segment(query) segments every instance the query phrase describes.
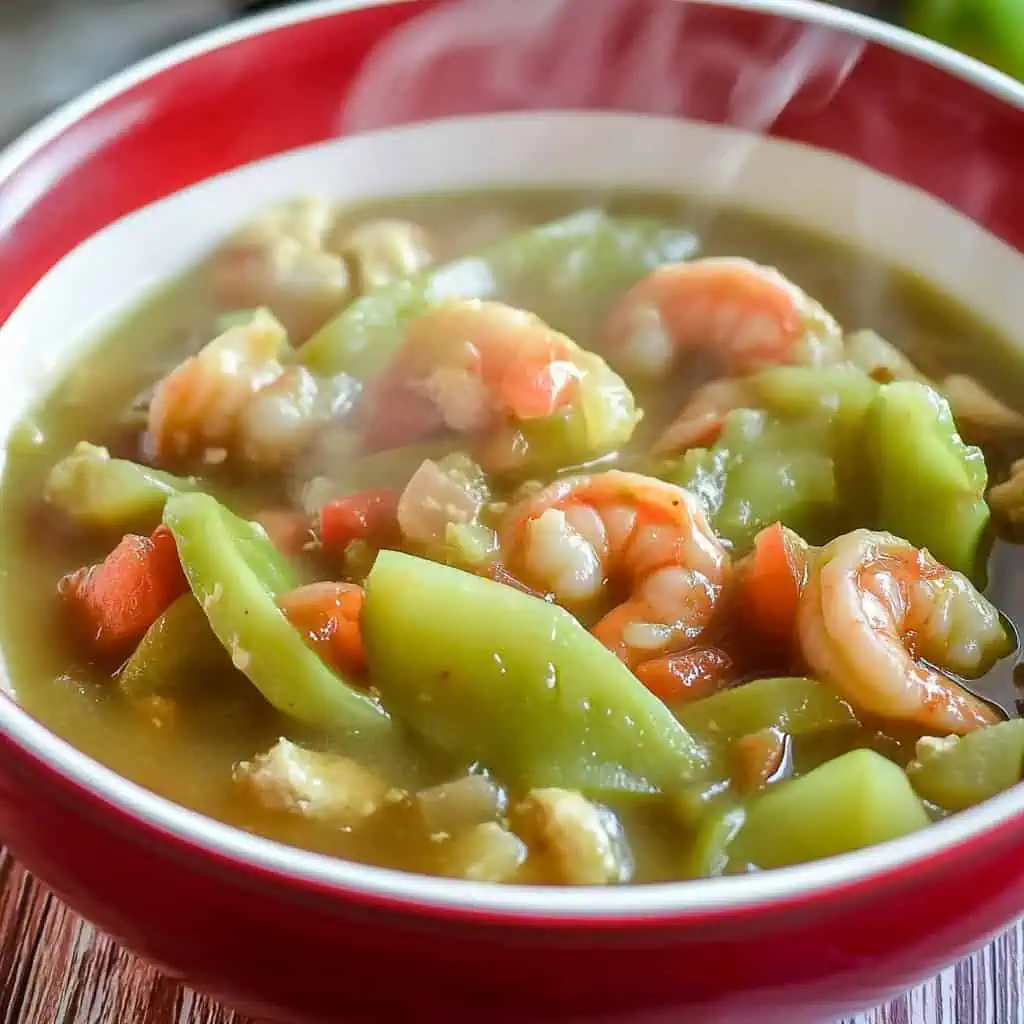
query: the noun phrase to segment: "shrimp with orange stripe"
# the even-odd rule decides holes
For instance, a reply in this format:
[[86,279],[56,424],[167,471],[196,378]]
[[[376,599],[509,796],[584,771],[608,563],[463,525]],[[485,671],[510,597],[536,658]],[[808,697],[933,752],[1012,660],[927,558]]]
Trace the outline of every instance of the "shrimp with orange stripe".
[[660,379],[686,361],[710,362],[725,379],[714,380],[692,396],[656,447],[664,454],[713,441],[729,411],[742,405],[745,395],[741,380],[732,380],[777,365],[828,365],[842,359],[843,331],[833,317],[815,300],[774,269],[740,258],[709,258],[665,265],[649,273],[614,304],[604,324],[601,348],[612,365],[631,378]]
[[953,676],[978,677],[1014,646],[995,609],[963,575],[940,564],[929,554],[892,535],[861,529],[839,537],[809,557],[807,578],[799,602],[797,633],[801,656],[815,676],[832,684],[857,710],[884,719],[907,722],[940,735],[966,733],[998,722],[1001,717],[992,707],[965,689]]
[[594,635],[630,667],[692,643],[711,624],[730,573],[730,558],[707,521],[696,496],[681,488],[641,474],[613,471],[559,480],[510,509],[501,528],[503,566],[523,583],[577,612],[594,610],[623,593],[625,597],[606,612],[592,629]]
[[496,302],[465,300],[441,304],[412,321],[395,360],[371,390],[364,437],[368,450],[394,448],[446,431],[469,436],[474,444],[474,456],[487,472],[522,471],[545,449],[556,449],[563,465],[579,464],[615,451],[628,442],[640,417],[627,385],[599,356],[589,352],[530,313]]
[[200,455],[209,466],[232,458],[238,465],[248,463],[264,470],[279,469],[290,464],[322,428],[348,413],[358,392],[358,384],[345,374],[318,378],[302,367],[285,365],[289,341],[282,325],[265,310],[257,310],[246,320],[229,326],[197,353],[184,360],[156,384],[148,410],[147,446],[158,464],[178,464]]

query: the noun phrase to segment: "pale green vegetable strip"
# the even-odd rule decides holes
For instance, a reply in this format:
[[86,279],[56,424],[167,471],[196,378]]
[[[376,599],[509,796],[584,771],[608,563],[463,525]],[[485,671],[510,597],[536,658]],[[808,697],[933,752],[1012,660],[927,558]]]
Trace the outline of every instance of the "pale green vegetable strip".
[[661,470],[662,477],[696,493],[717,532],[732,542],[737,555],[747,552],[758,532],[779,520],[815,544],[824,542],[870,517],[871,481],[866,469],[859,436],[864,415],[879,387],[854,366],[823,368],[793,366],[770,369],[744,381],[752,408],[738,408],[727,414],[721,433],[711,448],[695,448]]
[[695,831],[708,814],[722,809],[736,806],[736,801],[730,781],[724,777],[717,779],[704,779],[698,782],[688,783],[669,794],[656,798],[666,801],[666,809],[672,820],[691,831]]
[[296,586],[292,573],[260,526],[238,518],[210,496],[196,493],[173,496],[166,504],[163,521],[173,531],[188,582],[216,634],[236,665],[275,708],[312,727],[336,731],[389,730],[391,720],[373,698],[345,684],[308,646],[279,609],[274,598]]
[[151,529],[159,523],[166,500],[171,494],[194,489],[196,482],[125,460],[112,458],[105,448],[82,442],[76,446],[72,454],[59,461],[51,470],[45,486],[45,497],[48,502],[75,520],[87,526],[128,531],[135,529]]
[[927,826],[931,820],[902,770],[877,752],[861,748],[831,760],[798,779],[777,784],[749,804],[745,825],[731,847],[734,860],[764,869],[784,867],[849,852],[905,835]]
[[689,232],[655,220],[611,217],[600,210],[587,210],[502,240],[476,256],[469,256],[375,290],[352,303],[301,347],[299,358],[312,372],[329,375],[344,371],[364,381],[385,367],[396,351],[408,322],[436,303],[451,299],[496,299],[533,312],[554,327],[585,345],[592,339],[609,303],[658,264],[690,258],[697,252],[697,239]]
[[721,876],[729,864],[729,848],[742,829],[745,821],[745,810],[739,806],[723,804],[709,808],[696,832],[684,863],[683,876],[689,878],[704,878]]
[[188,593],[177,600],[154,622],[117,676],[119,688],[129,697],[143,697],[177,692],[186,688],[211,682],[231,668],[230,657],[211,630],[207,617],[193,595]]
[[839,420],[844,428],[843,436],[855,434],[860,418],[869,407],[878,391],[878,385],[860,370],[852,366],[839,365],[823,368],[796,366],[782,366],[770,368],[750,378],[749,387],[757,399],[757,405],[777,415],[789,417],[815,417],[823,426]]
[[1024,720],[1018,719],[997,724],[960,737],[926,738],[919,740],[916,759],[907,766],[907,774],[915,789],[922,798],[948,811],[954,812],[976,805],[1021,782],[1024,775]]
[[487,579],[398,552],[383,551],[367,579],[363,629],[371,671],[386,707],[426,741],[463,761],[480,763],[504,783],[521,788],[548,787],[625,792],[679,787],[703,767],[704,758],[685,730],[635,676],[563,609]]
[[966,445],[959,436],[948,402],[932,388],[917,382],[896,382],[881,388],[867,415],[865,443],[874,471],[878,496],[877,522],[881,528],[911,542],[915,547],[926,548],[939,562],[977,581],[983,573],[980,550],[989,520],[989,510],[984,497],[987,484],[987,469],[983,453],[976,447]]
[[736,739],[771,728],[796,736],[854,725],[857,720],[852,708],[823,683],[805,677],[781,677],[752,681],[677,708],[677,716],[691,734],[701,741],[723,741]]

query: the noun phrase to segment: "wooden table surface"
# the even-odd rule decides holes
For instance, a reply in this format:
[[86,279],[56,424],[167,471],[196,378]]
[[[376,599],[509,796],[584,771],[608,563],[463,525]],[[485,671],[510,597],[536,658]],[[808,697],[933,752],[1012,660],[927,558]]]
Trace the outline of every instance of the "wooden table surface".
[[[251,1024],[242,1018],[158,975],[72,914],[4,852],[0,850],[0,1024]],[[886,1007],[875,1010],[845,1024],[1024,1024],[1024,1001],[1021,996],[1022,940],[1020,925],[1000,937],[985,950]]]

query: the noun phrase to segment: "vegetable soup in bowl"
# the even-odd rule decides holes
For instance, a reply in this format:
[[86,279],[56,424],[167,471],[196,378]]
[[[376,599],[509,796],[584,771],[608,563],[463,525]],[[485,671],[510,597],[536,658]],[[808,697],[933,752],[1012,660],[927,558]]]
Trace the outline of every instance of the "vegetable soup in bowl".
[[0,496],[0,634],[9,699],[0,700],[0,836],[71,905],[159,966],[259,1017],[287,1021],[378,1019],[391,1009],[426,1019],[819,1020],[872,1004],[972,949],[1024,909],[1015,849],[1024,828],[1024,737],[1016,681],[1024,489],[1021,220],[1010,192],[1024,162],[1020,89],[992,71],[908,35],[809,2],[491,2],[314,3],[205,37],[131,71],[57,115],[0,157],[4,473]]

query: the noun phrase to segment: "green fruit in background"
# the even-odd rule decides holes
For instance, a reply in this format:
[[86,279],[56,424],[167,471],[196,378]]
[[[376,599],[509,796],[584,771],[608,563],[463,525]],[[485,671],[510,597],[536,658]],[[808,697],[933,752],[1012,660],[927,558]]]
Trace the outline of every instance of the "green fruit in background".
[[923,35],[962,51],[1018,78],[1024,78],[1024,0],[909,0],[905,20],[907,27]]

